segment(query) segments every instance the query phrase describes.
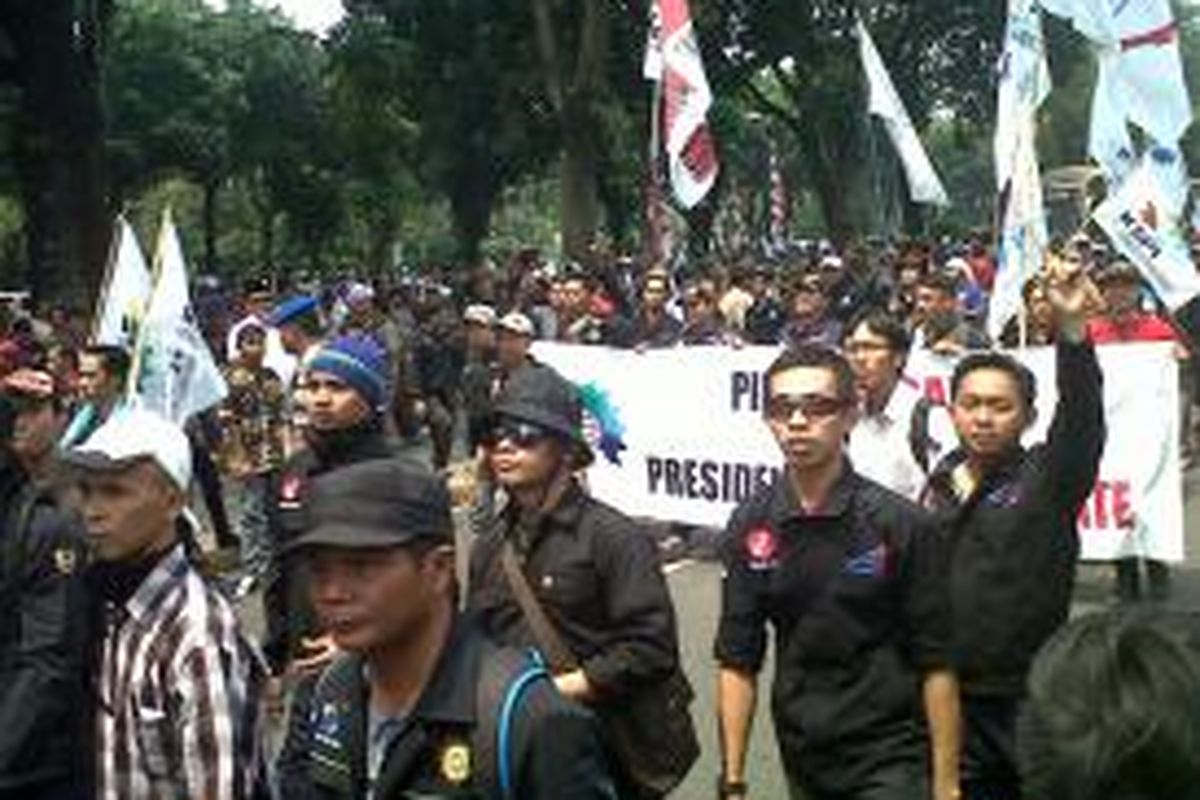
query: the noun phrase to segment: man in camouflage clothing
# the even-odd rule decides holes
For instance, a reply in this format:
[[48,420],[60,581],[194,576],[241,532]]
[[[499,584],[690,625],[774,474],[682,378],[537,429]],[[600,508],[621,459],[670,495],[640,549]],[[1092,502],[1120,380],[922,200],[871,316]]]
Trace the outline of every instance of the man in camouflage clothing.
[[230,393],[219,412],[221,427],[220,461],[226,482],[225,493],[233,510],[234,526],[241,539],[241,573],[234,589],[235,597],[245,596],[262,579],[270,563],[270,548],[267,536],[267,499],[269,490],[282,462],[286,430],[285,391],[279,376],[263,364],[265,352],[265,329],[257,325],[249,325],[238,332],[237,357],[224,371]]

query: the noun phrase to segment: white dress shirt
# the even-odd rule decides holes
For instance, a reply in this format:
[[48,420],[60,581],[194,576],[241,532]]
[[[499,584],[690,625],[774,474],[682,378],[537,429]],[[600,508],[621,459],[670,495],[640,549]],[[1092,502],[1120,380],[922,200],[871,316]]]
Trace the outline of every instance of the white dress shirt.
[[[914,409],[921,397],[920,389],[912,379],[901,377],[884,409],[878,414],[863,414],[851,433],[848,452],[856,472],[914,501],[918,500],[926,482],[926,475],[913,454],[910,439]],[[931,444],[928,455],[928,465],[930,469],[955,446],[956,438],[947,408],[935,404],[930,408],[928,434]]]

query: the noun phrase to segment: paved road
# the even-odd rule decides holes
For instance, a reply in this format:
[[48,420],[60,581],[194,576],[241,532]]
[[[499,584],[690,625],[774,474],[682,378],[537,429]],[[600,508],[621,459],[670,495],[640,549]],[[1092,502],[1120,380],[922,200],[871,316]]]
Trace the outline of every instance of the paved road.
[[[719,768],[718,749],[715,732],[714,673],[711,649],[719,600],[719,569],[710,562],[672,565],[669,580],[678,613],[685,668],[695,687],[698,699],[693,708],[702,744],[702,758],[671,800],[711,800],[714,796],[713,786]],[[763,800],[782,800],[787,797],[769,718],[769,691],[771,676],[768,672],[760,678],[760,703],[751,746],[749,776],[753,797]],[[1182,607],[1200,609],[1200,470],[1194,470],[1185,476],[1186,506],[1185,512],[1188,561],[1173,574],[1173,604]],[[1111,568],[1106,565],[1083,565],[1080,569],[1074,613],[1089,613],[1112,604]]]

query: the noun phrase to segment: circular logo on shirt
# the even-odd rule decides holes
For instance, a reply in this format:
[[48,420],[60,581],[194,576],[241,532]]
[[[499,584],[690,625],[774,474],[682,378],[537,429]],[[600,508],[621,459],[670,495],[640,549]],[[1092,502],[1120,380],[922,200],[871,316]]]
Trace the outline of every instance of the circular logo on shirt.
[[448,783],[454,785],[461,785],[466,783],[471,775],[471,764],[472,758],[469,746],[465,742],[457,741],[448,744],[442,751],[439,761],[441,777]]
[[779,554],[779,540],[774,530],[765,525],[750,529],[745,536],[745,546],[751,568],[758,569],[770,568],[777,563]]
[[288,474],[282,480],[280,486],[280,498],[281,504],[289,505],[300,503],[304,489],[305,479],[301,474]]

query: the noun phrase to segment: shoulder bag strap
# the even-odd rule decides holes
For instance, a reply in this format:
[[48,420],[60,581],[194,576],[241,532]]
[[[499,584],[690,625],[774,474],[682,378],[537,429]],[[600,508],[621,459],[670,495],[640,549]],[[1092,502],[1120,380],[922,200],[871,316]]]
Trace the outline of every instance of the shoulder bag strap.
[[506,537],[501,546],[500,558],[504,574],[515,599],[540,649],[547,660],[552,672],[557,673],[574,670],[577,665],[574,656],[562,640],[536,598],[518,562],[512,543]]

